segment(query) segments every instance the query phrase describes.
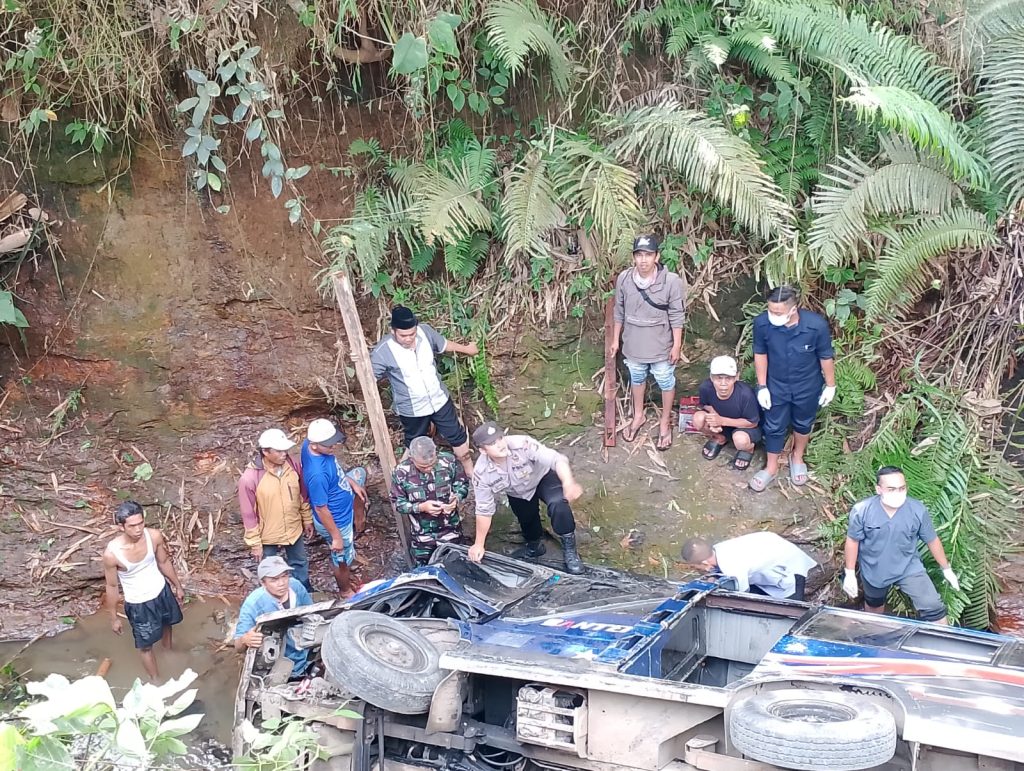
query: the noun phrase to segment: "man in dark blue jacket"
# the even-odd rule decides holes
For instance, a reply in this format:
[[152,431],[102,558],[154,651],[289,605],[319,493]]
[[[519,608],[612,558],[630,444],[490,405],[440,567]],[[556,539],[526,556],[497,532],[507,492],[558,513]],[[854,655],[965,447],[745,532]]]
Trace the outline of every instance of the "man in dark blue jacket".
[[789,465],[789,474],[793,485],[805,485],[809,478],[804,456],[818,409],[831,403],[836,393],[834,355],[828,322],[818,314],[798,307],[798,295],[792,287],[780,286],[770,292],[767,299],[767,310],[753,320],[753,345],[758,401],[765,413],[762,426],[767,457],[766,468],[750,479],[749,486],[757,492],[763,491],[777,477],[779,460],[789,429],[793,431],[793,445]]

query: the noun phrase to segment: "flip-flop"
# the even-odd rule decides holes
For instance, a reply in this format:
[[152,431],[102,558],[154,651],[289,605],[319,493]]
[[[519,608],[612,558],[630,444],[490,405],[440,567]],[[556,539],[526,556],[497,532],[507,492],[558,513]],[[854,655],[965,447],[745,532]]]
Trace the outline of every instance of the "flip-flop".
[[638,426],[632,433],[629,433],[631,427],[627,426],[622,432],[623,439],[628,443],[631,443],[635,441],[640,433],[646,425],[646,420]]
[[[671,428],[666,436],[666,434],[659,434],[659,438],[656,447],[657,451],[666,451],[672,446],[673,438]],[[667,436],[667,442],[665,441]]]
[[706,442],[701,453],[705,459],[709,461],[713,460],[718,457],[724,446],[724,445],[712,439]]
[[749,480],[748,485],[750,488],[756,492],[762,492],[775,480],[776,475],[772,474],[766,470],[761,470]]
[[733,460],[732,465],[734,469],[741,471],[745,470],[749,467],[753,457],[753,453],[741,450],[737,452]]
[[[806,484],[809,478],[806,464],[802,463],[793,463],[791,462],[789,466],[789,476],[792,483],[796,486],[802,486]],[[798,477],[802,477],[802,479],[798,481]]]

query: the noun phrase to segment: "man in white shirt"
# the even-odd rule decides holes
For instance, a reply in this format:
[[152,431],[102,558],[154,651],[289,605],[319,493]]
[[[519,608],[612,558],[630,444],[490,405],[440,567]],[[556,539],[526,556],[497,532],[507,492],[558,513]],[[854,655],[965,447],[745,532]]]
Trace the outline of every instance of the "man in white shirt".
[[691,538],[682,547],[682,560],[688,564],[700,567],[735,578],[737,591],[761,594],[777,598],[803,600],[807,573],[817,565],[816,561],[796,546],[773,532],[764,531],[744,535],[711,545],[703,538]]
[[448,391],[438,376],[434,359],[436,353],[458,353],[474,357],[480,351],[474,342],[464,345],[448,340],[428,325],[420,322],[411,310],[403,306],[396,306],[392,311],[391,322],[392,332],[375,345],[370,356],[375,377],[379,379],[387,376],[391,384],[393,407],[403,426],[407,446],[415,437],[428,435],[431,423],[445,440],[450,443],[467,476],[472,477],[474,465],[469,447],[467,431],[459,419]]

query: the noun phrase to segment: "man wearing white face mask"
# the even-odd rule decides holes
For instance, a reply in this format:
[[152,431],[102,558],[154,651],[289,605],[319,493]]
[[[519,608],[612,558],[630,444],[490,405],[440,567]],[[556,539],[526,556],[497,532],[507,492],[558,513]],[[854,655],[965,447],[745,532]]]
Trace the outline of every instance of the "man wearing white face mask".
[[879,468],[876,477],[876,495],[856,503],[850,513],[844,552],[845,556],[844,590],[852,599],[858,595],[858,587],[855,568],[859,563],[864,589],[865,611],[883,614],[887,595],[892,586],[896,585],[910,598],[921,620],[942,624],[947,623],[945,606],[931,581],[917,552],[917,541],[924,542],[941,569],[945,580],[956,592],[960,588],[957,576],[950,566],[927,509],[921,501],[907,497],[906,479],[901,469],[893,465]]
[[828,322],[816,313],[798,307],[797,293],[792,287],[780,286],[771,291],[767,298],[767,310],[753,320],[753,345],[758,401],[764,412],[762,427],[767,458],[766,467],[749,480],[750,489],[762,492],[775,478],[778,472],[779,457],[785,445],[787,431],[793,430],[793,446],[789,464],[789,476],[793,485],[802,486],[809,480],[804,456],[818,409],[831,403],[836,393],[834,356]]

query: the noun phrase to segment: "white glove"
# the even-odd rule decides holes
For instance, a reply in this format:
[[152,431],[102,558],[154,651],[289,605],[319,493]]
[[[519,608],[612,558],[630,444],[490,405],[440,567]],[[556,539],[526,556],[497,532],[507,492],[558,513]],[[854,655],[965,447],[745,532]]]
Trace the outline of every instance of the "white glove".
[[858,585],[855,571],[850,569],[845,569],[844,578],[842,584],[843,591],[852,599],[855,599],[858,595]]
[[833,400],[836,393],[836,386],[825,386],[822,391],[818,403],[820,407],[827,407]]
[[956,591],[960,591],[960,586],[958,578],[950,566],[942,570],[943,577],[948,584]]
[[772,402],[770,392],[767,387],[762,387],[757,390],[757,400],[763,410],[770,410],[772,406]]

